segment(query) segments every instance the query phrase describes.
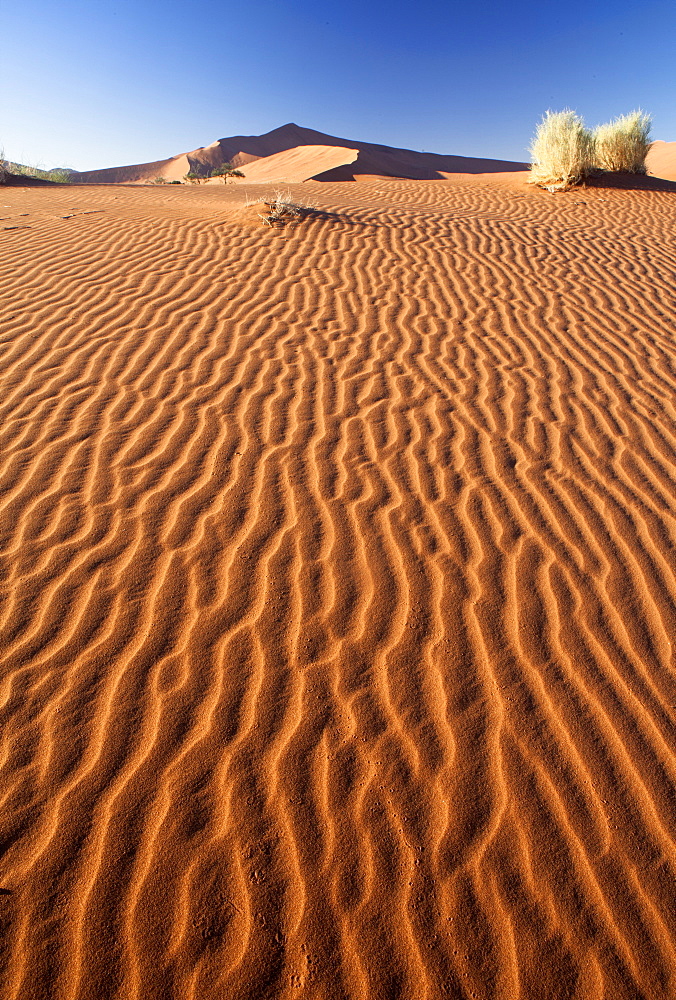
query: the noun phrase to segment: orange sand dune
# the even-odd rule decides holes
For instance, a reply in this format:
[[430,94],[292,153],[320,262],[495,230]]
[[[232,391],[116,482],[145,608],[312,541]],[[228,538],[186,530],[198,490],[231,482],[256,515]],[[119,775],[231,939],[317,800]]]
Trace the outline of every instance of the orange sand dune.
[[[438,179],[448,174],[514,171],[527,166],[518,162],[426,153],[343,139],[290,123],[261,136],[236,136],[218,140],[210,145],[169,159],[142,164],[75,173],[76,181],[88,183],[128,183],[149,182],[160,176],[168,180],[178,180],[190,171],[207,177],[214,168],[226,162],[242,167],[258,159],[305,147],[330,146],[359,151],[353,168],[345,165],[354,161],[340,159],[334,164],[327,155],[326,163],[320,163],[322,180],[352,180],[361,175],[391,176],[420,179]],[[310,154],[308,170],[298,160],[296,173],[306,173],[308,178],[319,174],[312,168],[314,154]]]
[[265,187],[13,187],[0,191],[0,531],[2,580],[0,700],[0,996],[13,1000],[652,1000],[676,996],[676,661],[676,341],[674,337],[675,191],[591,187],[557,195],[477,178],[421,183],[380,179],[367,184],[306,183],[319,212],[292,227],[270,229],[242,206]]
[[294,183],[306,181],[329,170],[352,163],[357,159],[359,150],[341,147],[317,145],[313,146],[300,146],[241,165],[247,183],[260,183],[282,181]]
[[646,162],[648,173],[669,180],[676,181],[676,142],[666,142],[657,140],[653,143],[647,157]]

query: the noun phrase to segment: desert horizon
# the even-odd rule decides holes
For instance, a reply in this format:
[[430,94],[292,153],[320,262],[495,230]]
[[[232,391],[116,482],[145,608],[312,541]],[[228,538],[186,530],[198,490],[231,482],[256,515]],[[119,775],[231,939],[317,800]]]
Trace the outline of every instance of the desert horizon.
[[[441,154],[341,138],[292,123],[288,123],[261,135],[242,135],[219,139],[206,146],[160,160],[82,171],[71,168],[55,168],[34,171],[35,175],[58,174],[60,180],[72,183],[176,183],[190,177],[207,181],[213,170],[226,164],[240,170],[246,183],[362,180],[377,177],[427,180],[448,178],[457,174],[482,174],[517,173],[529,170],[529,162],[486,157]],[[646,175],[676,181],[676,143],[653,138],[646,162]],[[20,175],[31,174],[24,166]]]

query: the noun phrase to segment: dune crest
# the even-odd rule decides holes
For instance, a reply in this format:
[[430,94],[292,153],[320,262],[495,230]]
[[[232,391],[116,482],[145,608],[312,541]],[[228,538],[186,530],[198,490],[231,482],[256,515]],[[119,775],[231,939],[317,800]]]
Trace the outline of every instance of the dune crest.
[[302,182],[315,178],[330,170],[348,165],[357,160],[360,151],[337,146],[300,146],[241,164],[240,168],[243,172],[247,183],[285,182],[292,183]]
[[[212,169],[228,161],[240,168],[259,159],[289,153],[300,147],[310,150],[319,147],[336,147],[359,151],[355,161],[338,159],[334,165],[327,151],[321,180],[353,180],[360,175],[377,175],[418,179],[438,179],[450,174],[512,171],[522,169],[527,165],[517,162],[426,153],[342,139],[291,123],[260,136],[237,136],[218,140],[210,145],[163,161],[74,173],[74,180],[84,183],[129,183],[150,182],[160,175],[169,180],[179,179],[190,170],[207,177]],[[318,175],[318,171],[303,168],[299,171],[311,177]],[[314,153],[309,153],[308,164],[312,167]],[[299,160],[295,167],[302,168]]]

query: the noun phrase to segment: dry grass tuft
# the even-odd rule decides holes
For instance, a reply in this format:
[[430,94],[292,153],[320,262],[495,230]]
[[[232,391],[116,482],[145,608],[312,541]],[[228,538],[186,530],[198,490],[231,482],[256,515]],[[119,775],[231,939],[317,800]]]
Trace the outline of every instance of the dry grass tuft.
[[646,170],[645,161],[650,145],[651,116],[639,110],[621,116],[610,122],[599,126],[594,130],[595,150],[595,164],[601,169],[615,172],[619,171],[645,175]]
[[271,226],[284,224],[290,221],[298,221],[308,215],[313,211],[312,207],[292,200],[290,192],[277,190],[272,199],[263,203],[266,211],[258,215],[266,224]]
[[594,165],[594,138],[581,119],[574,111],[567,109],[561,112],[547,112],[538,126],[535,137],[530,147],[532,161],[530,182],[551,191],[563,190],[579,182],[590,172]]

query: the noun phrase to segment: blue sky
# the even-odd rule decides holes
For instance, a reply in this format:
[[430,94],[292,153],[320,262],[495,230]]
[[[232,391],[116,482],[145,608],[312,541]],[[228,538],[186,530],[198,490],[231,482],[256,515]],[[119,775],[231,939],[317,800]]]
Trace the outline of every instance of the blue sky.
[[3,85],[0,89],[0,145],[9,159],[48,167],[63,165],[86,169],[166,158],[232,134],[259,134],[290,121],[343,137],[447,153],[523,160],[536,123],[545,110],[573,107],[591,126],[640,106],[654,116],[653,137],[676,141],[676,3],[672,0],[606,3],[516,0],[498,3],[446,0],[309,2],[305,0],[248,0],[193,3],[151,0],[25,0],[20,4],[3,0],[0,10]]

